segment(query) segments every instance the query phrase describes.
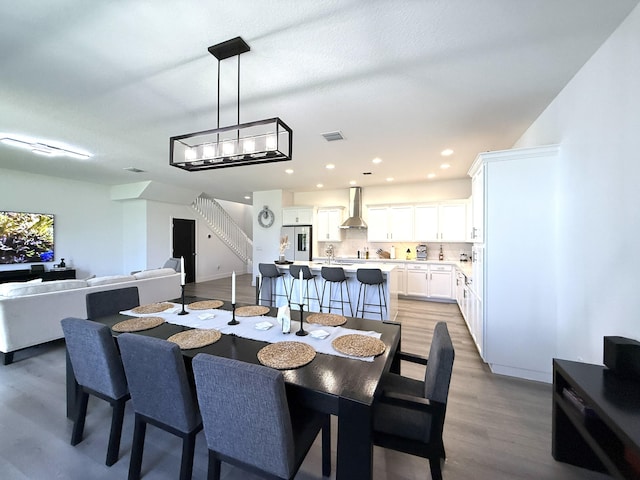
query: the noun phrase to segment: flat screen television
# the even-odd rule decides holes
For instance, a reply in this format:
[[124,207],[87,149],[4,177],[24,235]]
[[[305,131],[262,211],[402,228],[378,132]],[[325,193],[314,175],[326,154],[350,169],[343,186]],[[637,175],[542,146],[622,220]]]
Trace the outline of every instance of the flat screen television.
[[0,211],[0,264],[14,264],[39,262],[54,262],[54,214]]

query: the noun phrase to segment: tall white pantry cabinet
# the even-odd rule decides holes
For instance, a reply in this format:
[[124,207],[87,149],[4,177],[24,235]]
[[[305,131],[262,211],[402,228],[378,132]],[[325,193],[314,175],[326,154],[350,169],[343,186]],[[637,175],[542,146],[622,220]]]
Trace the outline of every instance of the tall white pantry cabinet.
[[556,170],[558,166],[559,145],[482,153],[476,158],[469,171],[472,181],[472,211],[476,214],[473,223],[476,234],[473,253],[480,256],[481,264],[474,264],[473,287],[481,302],[480,320],[483,324],[482,344],[479,349],[494,373],[550,382],[552,374],[552,360],[556,351],[556,291],[555,276],[556,189]]

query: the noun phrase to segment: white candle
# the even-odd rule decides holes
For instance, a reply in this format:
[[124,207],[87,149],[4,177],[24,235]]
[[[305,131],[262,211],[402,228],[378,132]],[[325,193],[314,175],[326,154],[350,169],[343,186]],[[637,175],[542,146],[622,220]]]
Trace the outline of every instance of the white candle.
[[236,299],[236,274],[234,270],[232,273],[232,284],[231,303],[234,304],[236,303],[235,297]]
[[185,286],[186,276],[184,262],[184,257],[181,257],[181,285]]
[[299,272],[299,295],[301,305],[303,302],[303,273],[302,268]]

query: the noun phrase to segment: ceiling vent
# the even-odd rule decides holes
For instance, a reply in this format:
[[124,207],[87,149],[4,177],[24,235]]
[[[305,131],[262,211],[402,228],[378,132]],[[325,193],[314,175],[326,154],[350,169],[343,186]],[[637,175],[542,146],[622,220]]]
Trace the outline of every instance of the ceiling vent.
[[335,132],[331,132],[323,133],[322,135],[325,139],[325,140],[329,142],[341,140],[344,140],[344,137],[340,131],[333,131]]

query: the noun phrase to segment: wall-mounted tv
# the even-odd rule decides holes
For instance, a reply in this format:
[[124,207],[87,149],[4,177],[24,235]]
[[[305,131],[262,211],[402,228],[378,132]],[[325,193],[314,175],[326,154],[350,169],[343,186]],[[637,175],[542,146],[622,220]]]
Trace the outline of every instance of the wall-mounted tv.
[[52,214],[0,211],[0,264],[12,264],[54,261],[54,215]]

